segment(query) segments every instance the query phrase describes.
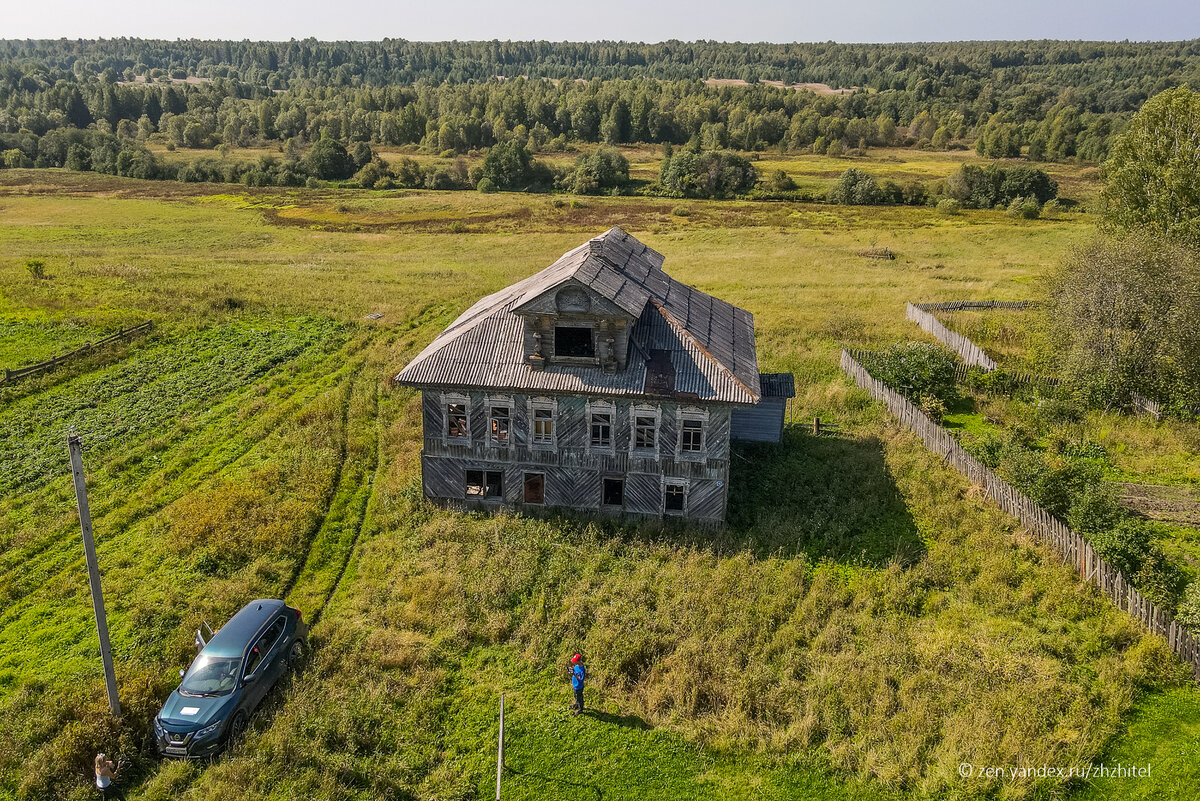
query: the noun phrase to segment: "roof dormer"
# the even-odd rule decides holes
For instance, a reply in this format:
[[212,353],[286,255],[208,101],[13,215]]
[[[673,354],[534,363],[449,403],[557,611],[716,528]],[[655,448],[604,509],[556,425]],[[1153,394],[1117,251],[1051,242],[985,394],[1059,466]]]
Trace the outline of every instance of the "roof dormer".
[[525,362],[535,369],[543,369],[549,365],[584,367],[598,367],[608,374],[624,370],[628,363],[629,338],[634,319],[627,311],[578,281],[569,280],[530,299],[513,311],[523,320]]

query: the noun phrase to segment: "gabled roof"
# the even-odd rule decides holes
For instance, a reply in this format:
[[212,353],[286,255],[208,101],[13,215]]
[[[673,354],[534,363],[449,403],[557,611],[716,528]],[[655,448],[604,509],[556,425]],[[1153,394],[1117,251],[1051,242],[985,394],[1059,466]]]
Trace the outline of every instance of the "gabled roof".
[[[757,403],[761,394],[757,365],[753,316],[749,312],[674,280],[661,269],[665,258],[616,226],[571,251],[540,272],[478,301],[432,341],[395,379],[413,386],[599,395],[663,397],[654,379],[647,388],[647,364],[654,355],[660,368],[665,354],[674,370],[673,397],[742,404]],[[600,367],[552,365],[537,371],[524,362],[522,321],[517,312],[522,306],[567,282],[581,283],[635,318],[627,369],[606,375]]]

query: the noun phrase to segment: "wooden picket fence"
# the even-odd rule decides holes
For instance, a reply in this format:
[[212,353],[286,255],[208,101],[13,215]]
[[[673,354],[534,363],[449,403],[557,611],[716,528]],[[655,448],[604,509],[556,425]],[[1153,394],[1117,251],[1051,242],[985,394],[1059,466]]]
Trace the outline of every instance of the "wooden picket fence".
[[1200,682],[1200,643],[1197,638],[1163,611],[1147,600],[1125,580],[1120,571],[1100,558],[1088,541],[1006,482],[964,450],[950,433],[935,423],[917,407],[899,393],[871,376],[859,361],[865,352],[841,350],[841,369],[875,399],[881,401],[896,418],[919,436],[930,451],[938,455],[978,486],[1007,513],[1017,518],[1035,540],[1047,546],[1078,573],[1079,579],[1094,586],[1147,630],[1164,638],[1172,649],[1191,669],[1195,678]]
[[1000,309],[1025,310],[1039,305],[1040,301],[1001,301],[993,300],[973,301],[966,300],[962,301],[955,301],[915,304],[918,309],[929,312],[938,311],[985,310]]
[[148,331],[152,328],[152,321],[148,321],[130,328],[120,328],[116,333],[95,342],[87,343],[80,347],[67,353],[53,356],[48,360],[39,363],[16,369],[5,369],[0,383],[12,382],[39,373],[50,370],[82,355],[90,353],[108,344],[121,340],[130,338]]
[[914,322],[937,339],[955,350],[967,365],[980,367],[990,372],[997,368],[997,363],[978,346],[965,336],[949,329],[940,322],[927,308],[936,306],[938,307],[949,304],[928,304],[916,305],[911,302],[907,304],[906,315],[908,319]]

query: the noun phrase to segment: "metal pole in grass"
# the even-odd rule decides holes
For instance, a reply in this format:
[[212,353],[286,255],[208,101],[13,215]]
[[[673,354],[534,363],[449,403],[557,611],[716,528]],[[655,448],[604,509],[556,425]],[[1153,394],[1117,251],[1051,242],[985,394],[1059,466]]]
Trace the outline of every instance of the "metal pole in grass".
[[501,797],[501,781],[503,769],[504,757],[504,728],[505,720],[504,716],[505,706],[504,696],[502,692],[500,703],[499,733],[498,742],[497,764],[496,785],[496,801],[500,801]]
[[80,519],[91,594],[105,673],[108,698],[112,714],[120,717],[120,708],[105,609],[101,586],[81,454],[82,440],[73,428],[68,436],[68,446]]

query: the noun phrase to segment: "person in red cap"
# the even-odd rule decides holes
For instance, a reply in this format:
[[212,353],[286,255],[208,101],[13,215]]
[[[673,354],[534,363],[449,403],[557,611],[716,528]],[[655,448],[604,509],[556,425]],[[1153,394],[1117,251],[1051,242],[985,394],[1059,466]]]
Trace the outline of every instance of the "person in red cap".
[[581,653],[575,652],[571,659],[569,669],[574,696],[574,703],[572,707],[572,714],[577,715],[584,710],[584,686],[586,678],[586,670]]

